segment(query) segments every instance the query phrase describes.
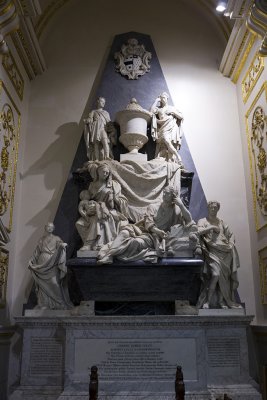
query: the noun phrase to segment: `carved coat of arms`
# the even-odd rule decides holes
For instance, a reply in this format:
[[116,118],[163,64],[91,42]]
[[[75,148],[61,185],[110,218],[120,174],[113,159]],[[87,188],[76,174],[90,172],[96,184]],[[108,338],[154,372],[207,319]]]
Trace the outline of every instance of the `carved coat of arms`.
[[114,57],[117,63],[116,70],[122,74],[120,75],[127,76],[130,80],[137,79],[143,75],[150,70],[150,61],[152,56],[151,53],[146,51],[144,45],[139,44],[137,39],[132,38],[128,40],[127,45],[122,45],[121,51],[114,54]]

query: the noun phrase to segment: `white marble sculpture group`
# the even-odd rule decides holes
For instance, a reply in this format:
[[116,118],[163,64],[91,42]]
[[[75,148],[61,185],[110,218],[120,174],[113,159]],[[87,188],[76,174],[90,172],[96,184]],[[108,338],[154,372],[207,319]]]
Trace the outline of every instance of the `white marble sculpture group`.
[[[98,264],[106,264],[121,260],[127,262],[142,260],[156,263],[160,257],[194,257],[204,255],[203,283],[198,302],[198,308],[231,308],[240,307],[235,303],[234,292],[238,286],[237,273],[239,262],[233,235],[225,223],[216,216],[221,204],[216,201],[208,202],[208,216],[196,223],[180,197],[181,172],[184,168],[178,151],[181,147],[182,133],[181,125],[183,118],[180,112],[174,107],[168,104],[168,94],[164,92],[157,97],[149,111],[142,108],[135,98],[131,99],[127,107],[116,114],[115,123],[111,121],[109,113],[105,110],[105,99],[101,97],[97,99],[96,109],[91,111],[84,121],[84,137],[88,160],[80,170],[87,169],[92,179],[87,188],[80,193],[79,218],[76,222],[76,228],[82,240],[83,245],[78,252],[78,257],[95,257]],[[29,264],[30,269],[35,280],[39,307],[54,308],[67,308],[69,303],[63,283],[66,272],[65,261],[65,244],[58,237],[53,235],[53,224],[47,224],[45,236],[41,239]],[[155,158],[147,162],[147,156],[138,152],[148,140],[147,127],[151,127],[151,136],[156,143]],[[117,143],[116,123],[119,124],[120,134],[119,140],[130,152],[122,155],[119,163],[113,159],[113,148]]]

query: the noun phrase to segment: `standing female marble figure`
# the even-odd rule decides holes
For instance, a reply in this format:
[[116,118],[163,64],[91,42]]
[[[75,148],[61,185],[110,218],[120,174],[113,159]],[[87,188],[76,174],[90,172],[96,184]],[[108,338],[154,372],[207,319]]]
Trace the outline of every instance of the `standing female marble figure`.
[[35,282],[37,298],[37,308],[44,309],[67,309],[72,307],[69,298],[66,279],[65,278],[67,273],[66,260],[66,249],[67,244],[62,241],[61,238],[53,234],[54,228],[54,223],[48,222],[45,227],[45,235],[40,240],[29,262],[28,268],[30,269]]
[[81,201],[79,205],[79,211],[81,216],[76,223],[76,227],[82,239],[84,244],[81,250],[99,250],[105,244],[114,240],[117,235],[119,227],[122,221],[128,222],[127,216],[128,214],[128,202],[125,196],[121,194],[121,187],[119,183],[112,179],[112,175],[108,166],[104,163],[101,164],[91,163],[88,168],[90,174],[94,180],[90,184],[88,189],[81,192],[80,197]]
[[181,165],[181,160],[178,154],[178,150],[180,149],[181,145],[182,134],[181,125],[183,118],[180,112],[174,107],[168,104],[168,99],[169,97],[167,93],[163,92],[155,101],[152,106],[150,111],[152,112],[152,121],[151,132],[152,138],[157,142],[156,148],[155,157],[164,157],[168,161],[174,161]]
[[219,219],[217,215],[220,207],[220,203],[216,201],[212,201],[208,203],[208,217],[198,220],[198,226],[202,249],[204,254],[203,287],[198,302],[198,308],[212,308],[216,307],[225,308],[237,308],[242,307],[235,303],[234,293],[238,286],[237,271],[239,264],[239,257],[235,246],[235,242],[233,234],[223,220]]

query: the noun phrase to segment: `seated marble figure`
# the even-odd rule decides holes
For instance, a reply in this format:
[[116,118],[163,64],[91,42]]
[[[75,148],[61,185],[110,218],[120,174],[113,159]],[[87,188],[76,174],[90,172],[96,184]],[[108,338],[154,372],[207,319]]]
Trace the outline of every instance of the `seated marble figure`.
[[107,165],[102,163],[101,164],[95,163],[88,163],[88,170],[93,179],[87,190],[82,191],[80,195],[79,211],[80,217],[76,223],[76,227],[82,239],[83,243],[81,250],[99,250],[105,244],[115,239],[120,229],[120,225],[124,222],[128,223],[127,214],[128,216],[128,202],[125,196],[121,192],[120,184],[112,178],[111,172]]
[[147,212],[142,220],[134,224],[122,225],[118,236],[111,242],[102,247],[98,254],[98,264],[112,263],[114,257],[123,261],[132,261],[143,260],[149,262],[157,262],[157,258],[166,254],[172,256],[181,249],[190,248],[194,251],[198,248],[198,241],[197,228],[195,223],[192,219],[190,212],[187,210],[182,201],[173,187],[167,186],[163,192],[163,200],[155,214],[149,206]]

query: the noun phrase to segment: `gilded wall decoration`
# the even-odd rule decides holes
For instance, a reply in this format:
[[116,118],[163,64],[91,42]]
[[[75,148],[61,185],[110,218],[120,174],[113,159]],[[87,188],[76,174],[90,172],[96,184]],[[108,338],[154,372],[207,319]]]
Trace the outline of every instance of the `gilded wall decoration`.
[[12,225],[13,206],[14,200],[16,176],[16,171],[18,152],[18,148],[20,124],[20,113],[5,86],[3,82],[0,79],[0,147],[1,151],[0,156],[0,215],[5,226],[11,231]]
[[9,252],[5,249],[0,248],[0,307],[4,307],[6,302],[6,294],[7,282],[8,268],[9,256]]
[[9,53],[3,56],[2,64],[10,79],[21,101],[23,99],[24,85],[24,81],[22,76],[15,61],[13,56],[12,55],[10,51]]
[[267,304],[267,246],[266,246],[258,252],[259,261],[260,275],[260,284],[261,296],[261,300],[262,304]]
[[266,105],[267,93],[267,81],[262,86],[260,90],[246,114],[246,127],[248,143],[252,186],[254,206],[254,212],[257,231],[267,225],[267,109]]
[[243,80],[242,81],[242,92],[243,102],[246,103],[246,102],[249,97],[259,78],[261,74],[264,69],[264,58],[259,56],[258,52],[254,57]]

